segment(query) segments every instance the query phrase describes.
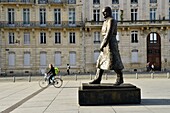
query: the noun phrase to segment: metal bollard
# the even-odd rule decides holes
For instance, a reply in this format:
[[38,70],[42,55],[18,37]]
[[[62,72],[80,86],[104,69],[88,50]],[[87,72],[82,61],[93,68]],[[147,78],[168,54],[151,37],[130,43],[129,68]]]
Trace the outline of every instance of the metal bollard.
[[167,72],[167,79],[169,79],[170,77],[169,72]]
[[29,75],[28,80],[28,82],[31,82],[31,75]]
[[107,74],[105,74],[105,78],[107,81],[108,76],[107,78]]
[[136,73],[136,79],[138,79],[138,73]]
[[59,75],[59,78],[62,79],[61,75]]
[[15,82],[15,76],[13,76],[13,82]]
[[75,73],[75,79],[77,82],[77,75]]
[[90,80],[92,80],[92,75],[90,73]]
[[151,78],[154,79],[154,73],[152,71],[151,76]]

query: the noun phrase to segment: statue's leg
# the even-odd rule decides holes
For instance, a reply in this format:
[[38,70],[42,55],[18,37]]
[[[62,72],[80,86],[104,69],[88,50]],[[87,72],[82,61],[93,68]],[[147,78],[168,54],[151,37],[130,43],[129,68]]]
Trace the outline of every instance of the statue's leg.
[[119,85],[123,83],[124,82],[123,79],[123,75],[122,70],[113,70],[117,73],[117,77],[115,85]]
[[90,84],[100,84],[104,70],[98,68],[96,74],[95,79],[91,82],[88,83]]

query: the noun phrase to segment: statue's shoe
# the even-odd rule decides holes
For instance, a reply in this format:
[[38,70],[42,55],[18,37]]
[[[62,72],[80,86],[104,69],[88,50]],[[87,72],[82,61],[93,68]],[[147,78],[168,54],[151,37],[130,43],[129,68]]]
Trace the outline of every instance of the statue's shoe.
[[117,85],[123,84],[123,81],[116,81],[114,85],[119,86]]
[[98,80],[94,80],[91,82],[88,83],[90,84],[100,84],[100,81]]

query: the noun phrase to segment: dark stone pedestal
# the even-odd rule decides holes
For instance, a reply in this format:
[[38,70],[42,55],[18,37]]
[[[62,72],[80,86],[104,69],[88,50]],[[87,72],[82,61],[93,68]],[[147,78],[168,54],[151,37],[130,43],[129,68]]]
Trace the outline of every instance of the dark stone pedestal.
[[140,104],[141,100],[141,94],[140,89],[135,86],[131,84],[122,84],[118,86],[116,86],[113,84],[109,83],[97,84],[93,84],[83,83],[81,87],[80,87],[78,92],[79,100],[79,105],[84,105],[82,106],[91,105],[106,105],[123,104]]

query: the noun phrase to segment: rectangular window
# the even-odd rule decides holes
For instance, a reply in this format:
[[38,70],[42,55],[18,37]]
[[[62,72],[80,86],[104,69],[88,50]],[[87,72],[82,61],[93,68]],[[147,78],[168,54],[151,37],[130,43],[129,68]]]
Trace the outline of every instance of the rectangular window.
[[46,4],[47,2],[47,0],[39,0],[38,3],[41,4]]
[[15,37],[13,32],[10,32],[9,35],[9,44],[14,44],[15,42]]
[[40,55],[40,66],[46,66],[47,65],[46,60],[47,60],[46,57],[46,52],[41,52]]
[[23,9],[23,24],[30,24],[30,10],[28,9]]
[[56,32],[55,35],[55,41],[56,45],[57,43],[61,43],[61,33],[60,32]]
[[69,25],[75,25],[75,19],[76,21],[75,17],[76,19],[75,14],[75,8],[69,8]]
[[46,23],[46,10],[47,9],[43,8],[41,9],[40,10],[40,25],[45,25]]
[[68,4],[76,4],[76,0],[68,0]]
[[100,0],[93,0],[93,4],[100,4]]
[[21,0],[21,2],[24,2],[29,3],[30,1],[33,2],[30,0]]
[[30,33],[26,32],[24,32],[24,44],[30,44]]
[[135,4],[138,3],[138,0],[131,0],[131,4]]
[[16,0],[8,0],[8,2],[16,2]]
[[99,55],[100,53],[100,51],[96,50],[98,51],[94,51],[94,63],[96,63]]
[[70,63],[68,63],[72,66],[75,66],[76,64],[76,52],[71,52],[69,53],[69,57]]
[[98,22],[99,20],[100,22],[100,10],[98,9],[94,9],[93,12],[93,17],[94,21]]
[[170,21],[170,7],[169,9],[169,23]]
[[150,8],[150,21],[153,22],[154,22],[155,19],[156,21],[156,8]]
[[40,34],[40,44],[46,44],[46,33],[42,32]]
[[60,3],[62,1],[60,0],[54,0],[55,3]]
[[131,34],[131,42],[134,43],[138,43],[138,31],[132,31]]
[[8,11],[8,24],[14,24],[14,19],[15,21],[14,14],[14,9],[13,8],[9,8]]
[[56,25],[60,25],[61,23],[61,9],[54,9],[54,20]]
[[94,32],[94,43],[100,43],[100,32]]
[[113,9],[112,12],[112,17],[116,20],[118,20],[118,9]]
[[131,20],[132,22],[137,20],[137,9],[131,9]]
[[70,32],[69,35],[69,39],[70,43],[76,44],[75,43],[75,38],[76,40],[75,33],[76,32]]
[[55,66],[61,66],[61,52],[56,52],[55,55]]
[[157,0],[150,0],[150,3],[157,3]]
[[24,55],[24,66],[30,66],[30,53],[29,52],[25,52]]
[[138,50],[134,49],[136,50],[132,50],[132,56],[131,57],[132,63],[138,63]]
[[8,58],[8,62],[9,66],[15,66],[15,53],[11,52],[10,51]]
[[112,4],[119,4],[119,0],[112,0]]

